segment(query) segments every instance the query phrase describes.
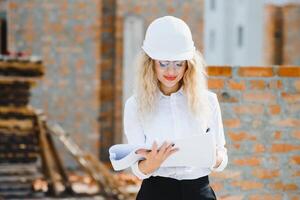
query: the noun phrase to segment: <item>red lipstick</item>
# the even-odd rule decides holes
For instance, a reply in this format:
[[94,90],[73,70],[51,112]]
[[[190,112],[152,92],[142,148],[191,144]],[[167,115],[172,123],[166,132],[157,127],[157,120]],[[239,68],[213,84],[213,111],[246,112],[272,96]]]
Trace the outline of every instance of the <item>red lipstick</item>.
[[164,76],[164,78],[170,81],[171,81],[175,80],[177,76]]

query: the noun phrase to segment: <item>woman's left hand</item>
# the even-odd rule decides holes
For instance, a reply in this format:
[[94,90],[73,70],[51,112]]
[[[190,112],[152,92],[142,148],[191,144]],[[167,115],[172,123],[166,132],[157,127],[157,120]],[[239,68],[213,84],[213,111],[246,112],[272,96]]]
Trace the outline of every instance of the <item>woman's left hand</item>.
[[216,165],[213,167],[215,168],[219,167],[223,159],[222,156],[218,153],[218,149],[216,152]]

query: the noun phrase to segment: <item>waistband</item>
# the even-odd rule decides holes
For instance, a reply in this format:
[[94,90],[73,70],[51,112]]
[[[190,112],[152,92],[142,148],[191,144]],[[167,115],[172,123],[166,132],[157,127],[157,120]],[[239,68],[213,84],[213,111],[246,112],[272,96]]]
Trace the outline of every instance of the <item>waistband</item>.
[[199,187],[204,187],[208,185],[209,185],[209,179],[208,175],[195,179],[189,179],[179,180],[172,178],[168,177],[156,176],[152,176],[148,178],[143,180],[145,182],[155,183],[164,184],[178,184],[187,186],[190,185],[196,185]]

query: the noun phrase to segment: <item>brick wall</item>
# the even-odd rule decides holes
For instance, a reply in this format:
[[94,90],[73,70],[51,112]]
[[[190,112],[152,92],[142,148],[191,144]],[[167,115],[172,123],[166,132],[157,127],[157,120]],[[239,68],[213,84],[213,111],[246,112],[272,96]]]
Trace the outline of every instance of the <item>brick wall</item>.
[[38,85],[33,92],[31,100],[31,104],[38,108],[42,108],[47,114],[49,121],[55,121],[60,123],[84,149],[88,149],[96,154],[98,153],[99,127],[98,119],[99,115],[100,67],[100,29],[101,1],[95,0],[90,0],[88,4],[84,1],[78,0],[69,1],[65,0],[44,1],[34,0],[28,1],[16,0],[7,1],[8,5],[7,11],[8,15],[9,43],[9,51],[23,51],[31,54],[40,55],[46,67],[46,72],[45,77]]
[[282,51],[283,45],[283,20],[282,11],[281,7],[272,5],[267,5],[265,8],[264,25],[265,23],[264,40],[264,63],[272,65],[273,64],[281,64],[283,61],[283,55]]
[[283,51],[283,64],[296,65],[300,65],[300,31],[299,32],[300,26],[300,4],[291,4],[284,7],[283,8],[283,20],[284,18],[283,27],[284,32],[283,35],[283,41],[285,45],[284,44]]
[[221,199],[248,199],[252,200],[269,199],[299,199],[300,195],[300,101],[300,66],[289,66],[259,67],[255,66],[245,67],[215,66],[210,66],[208,69],[209,78],[208,83],[210,89],[218,94],[222,113],[228,151],[229,161],[227,168],[221,173],[212,173],[211,178],[213,187]]
[[265,26],[264,37],[264,63],[268,65],[278,64],[289,65],[300,65],[300,59],[299,55],[300,49],[300,34],[299,30],[300,24],[300,4],[289,4],[284,6],[268,5],[265,8],[265,13],[264,22]]
[[116,0],[103,0],[102,3],[103,4],[102,11],[103,14],[101,19],[102,23],[101,42],[102,40],[101,57],[101,86],[101,94],[100,121],[101,127],[100,131],[101,135],[100,144],[100,157],[102,161],[109,161],[108,151],[107,151],[110,146],[121,141],[117,141],[117,137],[121,135],[122,129],[121,125],[122,119],[122,104],[121,106],[122,88],[122,78],[121,74],[122,70],[122,66],[118,65],[116,42]]
[[203,40],[204,36],[203,27],[204,18],[203,20],[204,13],[203,15],[204,9],[204,0],[197,0],[183,1],[179,0],[165,1],[156,0],[150,1],[128,0],[118,0],[117,3],[117,16],[120,20],[124,20],[125,17],[129,15],[134,15],[138,16],[144,20],[145,30],[150,22],[159,17],[167,15],[172,15],[180,18],[184,20],[189,26],[193,34],[193,38],[197,47],[202,51],[204,47]]

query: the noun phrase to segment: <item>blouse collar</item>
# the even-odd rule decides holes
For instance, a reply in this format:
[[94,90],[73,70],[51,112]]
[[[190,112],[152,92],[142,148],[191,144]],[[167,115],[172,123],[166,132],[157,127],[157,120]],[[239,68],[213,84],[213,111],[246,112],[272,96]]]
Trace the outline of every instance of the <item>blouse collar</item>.
[[169,98],[174,95],[177,96],[183,95],[183,86],[181,86],[178,91],[175,92],[170,94],[169,96],[164,94],[163,93],[159,88],[158,90],[160,99],[161,98]]

